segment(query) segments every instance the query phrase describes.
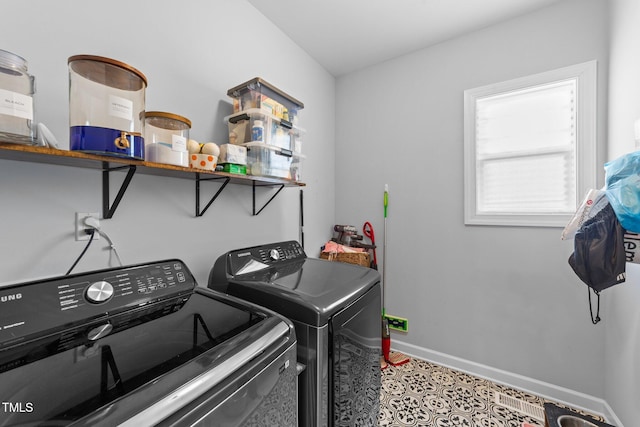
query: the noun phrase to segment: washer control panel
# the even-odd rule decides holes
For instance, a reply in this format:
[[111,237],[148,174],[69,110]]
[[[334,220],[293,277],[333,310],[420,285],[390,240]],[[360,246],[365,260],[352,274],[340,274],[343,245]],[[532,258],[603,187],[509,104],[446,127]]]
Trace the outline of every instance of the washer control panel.
[[131,266],[65,276],[0,288],[0,350],[6,345],[14,345],[36,334],[77,323],[88,322],[160,301],[193,292],[196,285],[195,279],[184,263],[179,260],[168,260],[155,263]]

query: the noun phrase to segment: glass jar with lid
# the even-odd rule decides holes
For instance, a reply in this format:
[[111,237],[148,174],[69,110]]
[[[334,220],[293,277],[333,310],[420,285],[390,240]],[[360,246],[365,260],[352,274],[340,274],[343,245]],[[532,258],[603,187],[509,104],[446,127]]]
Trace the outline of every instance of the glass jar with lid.
[[34,98],[35,92],[35,78],[28,73],[28,65],[25,59],[8,51],[0,50],[0,141],[24,144],[36,144],[36,130]]
[[186,167],[189,167],[189,154],[187,148],[187,143],[191,126],[191,122],[188,118],[172,113],[157,111],[147,111],[145,114],[145,145],[146,161],[169,164]]
[[143,73],[127,64],[110,58],[88,55],[77,55],[69,58],[69,97],[70,149],[96,154],[110,155],[144,160],[145,153],[144,144],[144,115],[147,80]]

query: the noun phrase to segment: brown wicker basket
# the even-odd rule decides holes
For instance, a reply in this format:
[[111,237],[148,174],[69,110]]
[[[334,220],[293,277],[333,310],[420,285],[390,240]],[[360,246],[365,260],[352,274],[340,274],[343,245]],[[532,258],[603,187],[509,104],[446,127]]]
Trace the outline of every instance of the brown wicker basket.
[[368,252],[348,253],[333,253],[321,252],[320,258],[325,260],[342,262],[347,263],[354,264],[366,267],[370,267],[370,256]]

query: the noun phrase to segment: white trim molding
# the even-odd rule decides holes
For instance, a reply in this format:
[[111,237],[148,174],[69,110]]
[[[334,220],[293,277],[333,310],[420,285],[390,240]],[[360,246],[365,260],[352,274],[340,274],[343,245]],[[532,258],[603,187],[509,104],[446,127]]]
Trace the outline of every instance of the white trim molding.
[[576,130],[577,134],[576,157],[576,201],[576,208],[588,190],[596,188],[597,173],[597,61],[594,60],[545,72],[471,89],[464,90],[464,219],[466,225],[529,226],[556,227],[564,227],[571,217],[573,213],[539,214],[497,213],[493,214],[478,212],[477,204],[476,108],[477,100],[486,97],[574,78],[577,86],[577,117]]

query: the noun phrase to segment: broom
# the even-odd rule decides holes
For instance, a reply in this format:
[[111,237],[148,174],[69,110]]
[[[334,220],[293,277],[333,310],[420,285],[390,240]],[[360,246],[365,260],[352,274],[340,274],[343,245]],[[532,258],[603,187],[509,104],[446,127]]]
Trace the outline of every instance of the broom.
[[[387,223],[389,196],[389,191],[388,184],[385,184],[385,188],[383,201],[384,205],[384,227],[383,250],[383,265],[382,296],[382,324],[383,328],[382,341],[383,357],[385,361],[394,366],[399,366],[409,362],[410,358],[402,353],[398,352],[392,352],[390,349],[391,344],[388,319],[386,315],[385,303],[386,287],[387,282],[386,279],[386,268],[387,252],[386,248],[387,236]],[[383,364],[383,370],[386,365]]]

